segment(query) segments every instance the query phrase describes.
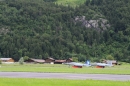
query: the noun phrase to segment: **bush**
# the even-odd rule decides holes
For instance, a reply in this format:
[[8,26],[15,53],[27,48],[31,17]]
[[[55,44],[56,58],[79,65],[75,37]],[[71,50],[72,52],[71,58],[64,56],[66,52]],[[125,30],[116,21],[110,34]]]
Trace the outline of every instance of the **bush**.
[[111,55],[107,55],[106,58],[108,60],[114,60],[114,57]]
[[22,65],[23,65],[24,61],[24,58],[22,56],[19,61],[19,64]]
[[2,61],[0,59],[0,64],[2,64]]

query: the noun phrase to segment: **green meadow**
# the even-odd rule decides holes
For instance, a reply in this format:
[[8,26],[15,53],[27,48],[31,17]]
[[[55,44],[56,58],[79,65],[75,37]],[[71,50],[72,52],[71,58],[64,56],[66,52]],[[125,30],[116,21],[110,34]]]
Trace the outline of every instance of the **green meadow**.
[[119,65],[112,67],[100,68],[90,67],[76,68],[72,68],[71,66],[60,64],[28,64],[20,65],[17,63],[13,64],[2,64],[0,68],[0,71],[4,72],[5,71],[21,72],[45,72],[60,73],[81,73],[96,74],[130,74],[130,64],[125,64]]
[[70,6],[74,7],[78,5],[82,4],[87,0],[57,0],[56,3],[61,4],[67,6],[69,5]]
[[109,81],[93,80],[74,80],[58,79],[38,79],[30,78],[32,79],[24,78],[0,78],[0,86],[130,86],[130,81],[121,81],[123,82],[119,81]]

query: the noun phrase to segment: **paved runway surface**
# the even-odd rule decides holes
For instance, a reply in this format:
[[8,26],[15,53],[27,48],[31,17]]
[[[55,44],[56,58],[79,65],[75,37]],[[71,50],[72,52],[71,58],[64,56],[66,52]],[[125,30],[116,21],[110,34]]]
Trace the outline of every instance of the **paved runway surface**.
[[15,78],[50,78],[65,79],[75,79],[84,80],[88,79],[97,80],[110,80],[125,81],[130,81],[130,75],[117,75],[103,74],[81,74],[67,73],[41,73],[27,72],[0,72],[0,77],[4,77]]

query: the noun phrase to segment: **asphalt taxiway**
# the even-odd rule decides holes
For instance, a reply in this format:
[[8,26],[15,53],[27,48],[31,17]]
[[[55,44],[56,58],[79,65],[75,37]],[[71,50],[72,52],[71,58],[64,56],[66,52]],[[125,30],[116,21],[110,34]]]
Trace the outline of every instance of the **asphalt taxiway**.
[[16,78],[38,78],[51,79],[49,78],[58,79],[70,79],[85,80],[89,79],[94,80],[107,80],[122,81],[130,81],[130,75],[118,75],[104,74],[82,74],[68,73],[43,73],[29,72],[0,72],[0,77]]

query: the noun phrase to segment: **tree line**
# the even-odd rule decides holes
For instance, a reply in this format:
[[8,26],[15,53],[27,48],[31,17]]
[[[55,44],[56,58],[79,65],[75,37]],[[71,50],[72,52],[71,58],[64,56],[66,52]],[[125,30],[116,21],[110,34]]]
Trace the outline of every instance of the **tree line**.
[[[66,59],[72,57],[76,57],[80,61],[84,61],[88,59],[94,61],[100,61],[101,59],[105,59],[109,56],[111,55],[115,60],[122,61],[130,62],[130,43],[129,45],[130,37],[129,39],[130,34],[129,19],[129,15],[130,1],[128,0],[122,0],[124,1],[116,0],[86,0],[85,4],[78,6],[74,8],[70,6],[66,6],[60,5],[53,3],[55,1],[47,0],[5,0],[0,2],[0,53],[0,57],[11,57],[17,61],[22,57],[27,56],[31,58],[40,58],[45,59],[48,57],[52,57],[56,59]],[[83,26],[80,22],[75,24],[74,20],[76,16],[85,16],[87,20],[95,19],[95,18],[95,15],[100,14],[102,14],[97,16],[96,17],[99,18],[104,18],[108,20],[111,26],[110,28],[104,31],[100,32],[96,30],[93,28],[87,28]]]

